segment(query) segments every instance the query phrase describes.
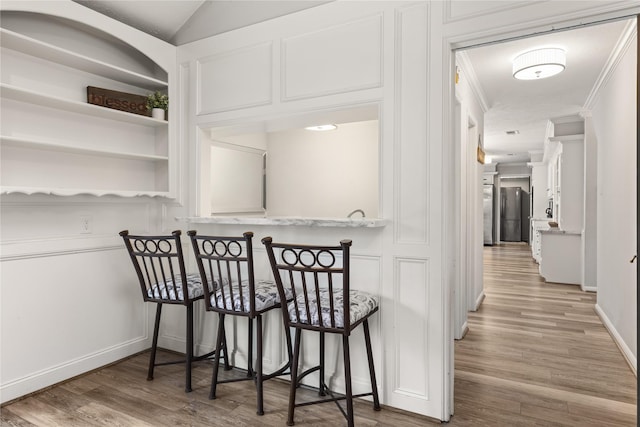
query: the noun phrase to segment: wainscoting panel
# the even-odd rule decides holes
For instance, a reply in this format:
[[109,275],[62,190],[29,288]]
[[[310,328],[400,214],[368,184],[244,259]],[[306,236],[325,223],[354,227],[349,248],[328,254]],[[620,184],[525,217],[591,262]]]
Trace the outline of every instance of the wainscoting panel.
[[395,231],[397,243],[429,243],[428,219],[430,206],[429,189],[429,145],[427,141],[428,118],[426,103],[427,96],[428,14],[427,4],[418,4],[401,9],[396,12],[396,43],[398,47],[396,70],[397,88],[396,120],[397,126],[396,135],[395,172],[394,193],[397,200],[394,204],[396,211]]
[[197,110],[196,114],[200,115],[227,111],[269,104],[272,98],[272,42],[266,42],[256,45],[237,49],[202,58],[196,61]]
[[544,1],[485,1],[481,2],[467,1],[462,2],[458,1],[449,0],[446,2],[444,23],[490,15],[502,11],[519,8],[525,6],[531,5],[533,3],[544,3]]
[[372,17],[329,28],[316,32],[304,34],[284,39],[282,43],[282,91],[282,100],[292,100],[378,87],[382,86],[382,15]]
[[1,370],[2,375],[0,391],[4,402],[112,362],[145,349],[149,346],[146,312],[139,289],[136,285],[134,272],[124,248],[74,253],[61,253],[56,256],[4,260],[1,265],[2,296],[0,310],[2,327]]
[[429,364],[425,362],[429,348],[428,325],[429,311],[429,260],[414,258],[396,258],[395,265],[395,285],[393,302],[394,306],[394,323],[396,332],[393,337],[393,342],[395,366],[392,389],[396,393],[422,400],[429,400]]

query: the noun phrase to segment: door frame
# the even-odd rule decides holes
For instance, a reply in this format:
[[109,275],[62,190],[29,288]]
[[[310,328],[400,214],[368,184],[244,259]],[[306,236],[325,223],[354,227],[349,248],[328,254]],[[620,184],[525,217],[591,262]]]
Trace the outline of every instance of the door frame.
[[[592,11],[585,11],[583,15],[575,14],[570,17],[549,17],[532,27],[525,24],[494,27],[488,31],[484,30],[460,35],[443,36],[443,59],[442,66],[443,86],[446,90],[443,97],[443,129],[446,146],[443,150],[443,180],[445,187],[443,194],[460,195],[460,176],[456,176],[461,166],[453,148],[457,142],[455,129],[456,121],[456,109],[455,80],[456,66],[455,55],[456,51],[486,45],[506,42],[521,38],[534,37],[550,33],[569,30],[587,26],[602,24],[613,21],[635,18],[640,20],[637,6],[629,4],[626,8],[607,11],[594,15]],[[449,374],[445,382],[445,393],[443,413],[447,422],[454,413],[454,334],[456,310],[456,299],[450,301],[451,307],[448,311],[448,331],[445,335],[447,341],[444,346],[446,368],[444,372]],[[455,196],[450,196],[442,205],[445,211],[445,217],[453,218],[452,230],[460,230],[461,208],[455,201]],[[455,287],[455,278],[463,276],[470,266],[461,264],[455,260],[450,260],[444,264],[457,266],[453,271],[443,270],[447,276],[445,283]],[[465,244],[458,233],[456,242],[450,243],[454,247]],[[640,76],[638,82],[638,107],[640,107]],[[455,250],[446,250],[446,254],[456,254]],[[640,123],[640,108],[638,109],[638,123]],[[638,146],[640,146],[640,131],[638,137]],[[637,236],[640,242],[640,230]],[[640,162],[640,151],[637,158]],[[470,264],[468,258],[465,264]],[[640,287],[640,277],[637,285]],[[640,294],[637,298],[640,304]],[[448,289],[449,294],[454,290]],[[483,250],[482,246],[476,250]],[[640,175],[637,182],[640,184]]]

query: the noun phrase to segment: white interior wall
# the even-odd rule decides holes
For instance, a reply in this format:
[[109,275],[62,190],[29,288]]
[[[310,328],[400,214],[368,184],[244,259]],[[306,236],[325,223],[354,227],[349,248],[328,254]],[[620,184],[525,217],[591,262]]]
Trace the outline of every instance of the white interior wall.
[[[268,216],[337,217],[345,217],[355,209],[362,209],[367,217],[378,218],[379,192],[379,124],[377,120],[339,124],[336,130],[320,132],[300,129],[268,133],[267,188]],[[355,217],[362,216],[358,212]]]
[[456,167],[459,177],[456,181],[456,190],[460,213],[460,230],[456,238],[459,263],[459,272],[455,273],[458,278],[454,291],[456,298],[454,317],[454,335],[456,339],[462,338],[467,328],[467,310],[477,310],[483,296],[483,264],[482,260],[483,232],[482,192],[484,165],[477,161],[478,139],[483,137],[484,111],[476,94],[479,88],[474,88],[463,58],[457,56],[458,81],[455,85],[456,109]]
[[634,367],[637,362],[637,262],[629,263],[633,256],[637,254],[637,195],[636,182],[637,166],[636,161],[637,143],[636,104],[637,60],[637,35],[635,35],[617,65],[614,72],[600,93],[592,114],[597,146],[598,189],[597,198],[597,221],[599,225],[597,232],[597,310],[608,328]]

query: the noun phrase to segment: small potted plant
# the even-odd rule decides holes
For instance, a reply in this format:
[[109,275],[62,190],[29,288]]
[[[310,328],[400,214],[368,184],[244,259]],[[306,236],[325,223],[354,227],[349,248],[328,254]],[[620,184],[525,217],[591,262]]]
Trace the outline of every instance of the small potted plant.
[[160,91],[156,91],[148,95],[146,103],[147,109],[151,110],[151,114],[153,118],[163,120],[165,119],[165,113],[168,108],[168,95],[164,94]]

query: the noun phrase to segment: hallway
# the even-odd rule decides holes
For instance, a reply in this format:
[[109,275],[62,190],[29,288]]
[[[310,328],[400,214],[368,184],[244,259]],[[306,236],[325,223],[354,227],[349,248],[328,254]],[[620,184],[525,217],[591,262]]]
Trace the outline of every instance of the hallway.
[[538,273],[538,265],[532,260],[529,246],[520,243],[504,244],[484,248],[484,287],[486,298],[477,312],[469,314],[469,330],[464,339],[455,343],[455,406],[454,425],[494,425],[517,426],[540,425],[590,426],[636,426],[636,379],[594,310],[596,294],[582,292],[578,286],[545,283]]

